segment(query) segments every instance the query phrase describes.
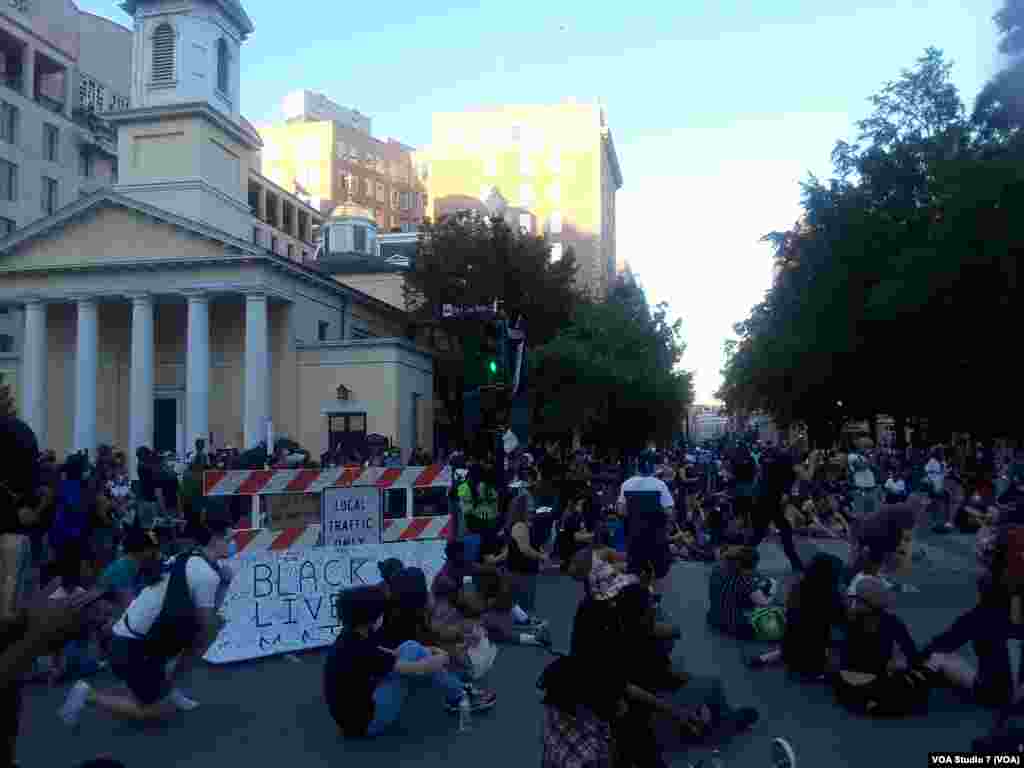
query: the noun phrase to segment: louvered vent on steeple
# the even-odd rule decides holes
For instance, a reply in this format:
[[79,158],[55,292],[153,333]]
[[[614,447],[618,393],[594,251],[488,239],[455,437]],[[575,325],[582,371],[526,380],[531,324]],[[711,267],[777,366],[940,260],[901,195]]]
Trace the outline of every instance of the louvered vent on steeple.
[[152,62],[152,82],[157,83],[170,83],[174,81],[175,61],[175,37],[173,28],[167,23],[161,23],[156,29],[153,35]]

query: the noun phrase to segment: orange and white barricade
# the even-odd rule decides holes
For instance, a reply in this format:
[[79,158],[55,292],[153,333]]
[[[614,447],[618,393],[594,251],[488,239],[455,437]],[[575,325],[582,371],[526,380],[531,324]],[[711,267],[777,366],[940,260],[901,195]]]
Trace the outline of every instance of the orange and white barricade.
[[449,505],[452,468],[438,465],[425,467],[381,468],[344,467],[320,470],[255,470],[211,471],[204,474],[204,495],[217,497],[240,496],[258,498],[252,526],[234,532],[235,553],[229,562],[235,574],[221,610],[227,624],[205,658],[212,663],[226,663],[330,645],[340,628],[335,596],[346,588],[380,582],[378,563],[395,556],[407,566],[421,567],[431,582],[444,563],[444,545],[457,526]]

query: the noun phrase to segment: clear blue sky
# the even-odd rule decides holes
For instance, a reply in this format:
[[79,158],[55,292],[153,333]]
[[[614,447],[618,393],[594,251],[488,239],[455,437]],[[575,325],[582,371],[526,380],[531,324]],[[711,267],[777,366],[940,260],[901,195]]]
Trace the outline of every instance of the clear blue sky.
[[[789,226],[799,217],[799,181],[810,171],[826,176],[834,140],[852,136],[852,123],[867,112],[866,97],[913,62],[928,44],[942,48],[955,63],[954,78],[969,106],[983,82],[999,67],[992,18],[1000,0],[879,0],[857,6],[835,0],[595,3],[591,1],[493,3],[347,3],[242,1],[257,28],[242,53],[242,109],[254,123],[277,119],[284,94],[299,88],[318,90],[373,117],[374,134],[419,146],[430,142],[430,114],[485,104],[558,102],[568,97],[605,101],[625,181],[618,199],[618,252],[632,263],[653,302],[666,301],[681,319],[687,348],[683,366],[697,371],[697,399],[707,402],[719,384],[723,341],[769,286],[771,253],[757,241],[764,232]],[[81,0],[82,7],[128,24],[130,19],[109,0]]]

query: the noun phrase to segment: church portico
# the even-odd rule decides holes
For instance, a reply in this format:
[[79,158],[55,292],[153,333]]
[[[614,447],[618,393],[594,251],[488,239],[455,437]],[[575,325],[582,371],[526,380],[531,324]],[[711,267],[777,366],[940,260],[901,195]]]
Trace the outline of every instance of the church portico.
[[33,294],[16,302],[0,293],[2,303],[23,307],[25,319],[20,410],[45,444],[61,453],[85,449],[93,453],[101,442],[125,447],[133,457],[139,445],[185,454],[199,437],[248,447],[265,439],[268,422],[273,422],[272,395],[276,363],[273,352],[289,346],[290,300],[262,286],[221,286],[201,284],[173,291],[80,293]]

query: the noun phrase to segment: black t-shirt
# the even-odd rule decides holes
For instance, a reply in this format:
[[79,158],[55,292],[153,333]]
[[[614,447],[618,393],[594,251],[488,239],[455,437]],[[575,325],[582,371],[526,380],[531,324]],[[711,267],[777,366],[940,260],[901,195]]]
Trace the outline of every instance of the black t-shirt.
[[156,502],[155,492],[156,486],[153,467],[151,465],[140,463],[138,467],[139,487],[139,496],[141,501],[148,502]]
[[331,715],[346,736],[365,736],[375,714],[373,693],[382,680],[395,669],[397,661],[396,657],[379,649],[377,638],[365,638],[346,630],[336,640],[329,654],[324,670],[324,695]]
[[394,605],[390,605],[386,613],[382,627],[373,637],[375,644],[390,649],[397,649],[403,642],[420,639],[425,629],[423,619],[416,613],[401,609]]

